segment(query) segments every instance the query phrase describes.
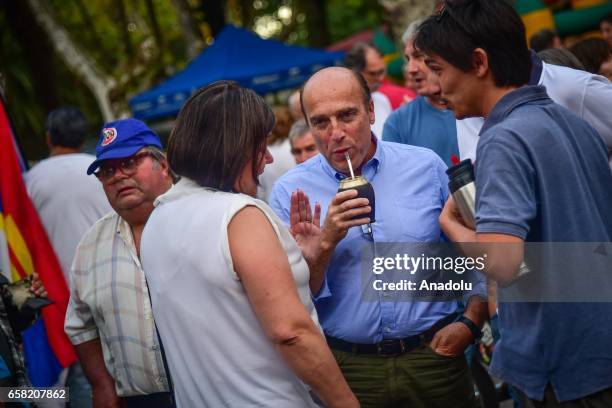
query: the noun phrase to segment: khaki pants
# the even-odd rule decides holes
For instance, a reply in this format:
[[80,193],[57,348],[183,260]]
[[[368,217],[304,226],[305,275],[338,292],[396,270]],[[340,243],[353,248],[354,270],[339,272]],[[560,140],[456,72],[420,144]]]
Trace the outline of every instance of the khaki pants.
[[475,408],[476,402],[471,375],[464,355],[452,358],[439,356],[429,346],[422,346],[399,357],[381,357],[374,355],[357,355],[342,351],[332,350],[338,364],[349,385],[361,403],[362,408]]

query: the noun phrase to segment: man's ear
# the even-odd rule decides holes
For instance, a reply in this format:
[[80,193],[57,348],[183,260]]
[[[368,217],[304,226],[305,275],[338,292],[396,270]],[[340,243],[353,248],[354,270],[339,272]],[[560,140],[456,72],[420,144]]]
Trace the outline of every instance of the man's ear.
[[167,160],[160,160],[159,163],[160,169],[162,172],[164,177],[166,178],[173,184],[175,183],[176,175],[177,174],[174,174],[170,168],[168,161]]
[[370,99],[369,105],[368,107],[368,111],[370,122],[370,124],[374,124],[375,120],[374,105],[373,99]]
[[152,165],[153,169],[161,171],[165,174],[163,175],[168,175],[170,174],[169,169],[169,165],[166,157],[165,159],[153,159],[152,161]]
[[160,166],[161,170],[169,174],[170,173],[169,168],[169,164],[166,157],[166,159],[162,160],[159,160],[158,162]]
[[476,48],[472,53],[472,62],[473,68],[478,78],[483,78],[487,75],[489,71],[488,56],[487,52],[481,48]]

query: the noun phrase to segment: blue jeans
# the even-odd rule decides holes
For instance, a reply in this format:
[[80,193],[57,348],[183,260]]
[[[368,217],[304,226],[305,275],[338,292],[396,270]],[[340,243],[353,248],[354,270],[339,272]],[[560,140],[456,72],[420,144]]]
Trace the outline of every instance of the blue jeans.
[[92,390],[79,362],[77,361],[76,363],[69,367],[68,375],[66,381],[66,385],[69,389],[69,397],[70,399],[69,406],[75,408],[92,408]]

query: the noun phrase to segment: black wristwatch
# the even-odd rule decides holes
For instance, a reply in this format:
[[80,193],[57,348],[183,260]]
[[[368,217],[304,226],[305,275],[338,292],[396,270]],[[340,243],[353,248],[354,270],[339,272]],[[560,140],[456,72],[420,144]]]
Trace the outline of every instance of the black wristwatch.
[[465,316],[461,315],[457,321],[458,322],[462,323],[467,326],[471,333],[472,333],[474,342],[478,340],[482,337],[482,330],[470,319]]

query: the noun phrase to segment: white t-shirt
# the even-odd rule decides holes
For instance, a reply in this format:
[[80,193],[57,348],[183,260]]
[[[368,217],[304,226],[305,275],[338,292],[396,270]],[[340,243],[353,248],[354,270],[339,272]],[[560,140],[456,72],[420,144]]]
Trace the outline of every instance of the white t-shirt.
[[[612,151],[612,83],[604,77],[584,71],[543,63],[543,68],[538,85],[545,86],[549,97],[554,101],[570,110],[586,121],[597,130],[609,150]],[[457,135],[461,159],[470,158],[475,161],[476,155],[476,148],[478,141],[478,134],[484,122],[484,118],[469,118],[457,121]]]
[[58,258],[67,283],[69,280],[69,272],[78,243],[86,231],[99,219],[112,210],[105,195],[101,184],[94,175],[88,177],[86,173],[88,166],[96,159],[92,155],[80,153],[53,156],[41,161],[26,173],[24,177],[28,193],[31,198]]
[[316,407],[307,388],[285,363],[264,332],[252,308],[239,278],[234,270],[228,240],[227,227],[234,215],[246,206],[256,206],[264,212],[274,229],[287,255],[301,301],[318,326],[318,320],[309,292],[309,269],[291,235],[278,218],[266,204],[246,195],[221,192],[200,187],[193,181],[183,178],[165,194],[156,199],[156,207],[145,226],[141,243],[141,259],[149,287],[154,316],[163,344],[173,381],[178,407],[279,407]]
[[388,117],[393,111],[391,104],[387,96],[382,93],[378,91],[374,91],[371,95],[374,105],[375,121],[371,128],[372,131],[376,137],[380,140],[382,140],[382,136],[384,125]]
[[295,159],[291,153],[291,147],[289,139],[287,138],[279,143],[267,146],[273,158],[273,162],[265,166],[264,172],[259,177],[260,186],[259,186],[257,194],[258,198],[267,202],[275,181],[296,165]]

